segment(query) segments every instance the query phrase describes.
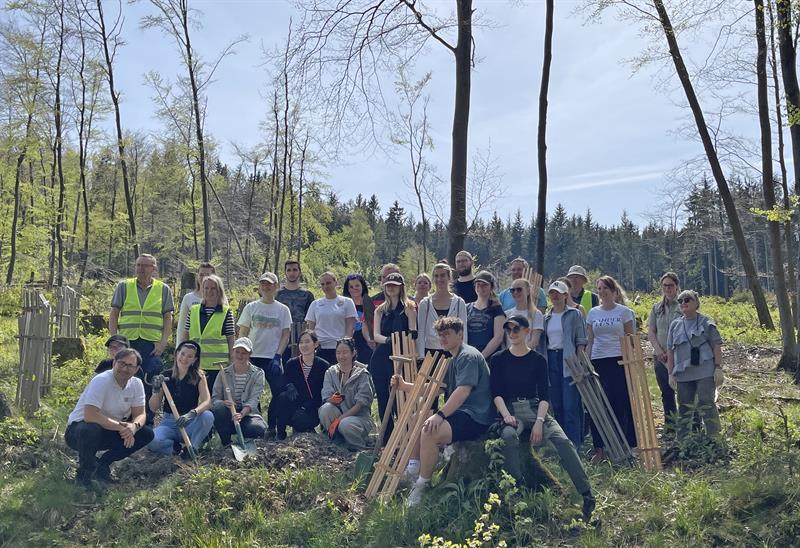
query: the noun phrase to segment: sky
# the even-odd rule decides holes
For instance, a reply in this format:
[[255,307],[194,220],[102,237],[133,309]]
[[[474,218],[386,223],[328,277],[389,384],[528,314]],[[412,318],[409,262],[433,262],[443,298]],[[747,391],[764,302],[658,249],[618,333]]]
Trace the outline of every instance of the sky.
[[[570,214],[580,214],[590,208],[597,223],[616,224],[625,210],[635,222],[645,224],[649,214],[660,209],[659,189],[665,185],[665,174],[703,152],[699,143],[676,132],[687,118],[679,89],[658,90],[654,82],[657,67],[644,68],[635,74],[624,60],[638,55],[646,45],[635,25],[606,16],[601,23],[585,23],[584,15],[575,15],[576,1],[556,0],[548,121],[548,209],[551,213],[560,202]],[[493,28],[478,28],[474,34],[478,61],[473,73],[470,120],[470,150],[491,148],[503,181],[503,195],[492,207],[503,219],[520,210],[525,221],[535,214],[537,194],[537,145],[538,101],[543,43],[544,1],[519,2],[474,0],[477,13],[493,21]],[[290,17],[301,17],[291,4],[277,0],[193,1],[191,5],[200,10],[202,28],[193,32],[194,47],[208,60],[239,35],[248,34],[250,40],[237,46],[235,55],[224,59],[209,90],[206,128],[219,144],[222,161],[236,165],[232,142],[251,146],[263,139],[260,127],[270,106],[263,96],[268,79],[261,48],[273,49],[284,42]],[[158,133],[162,125],[155,117],[151,90],[144,84],[144,74],[154,69],[169,79],[182,74],[175,43],[155,30],[138,28],[141,16],[152,9],[144,2],[123,5],[125,46],[120,50],[117,65],[117,86],[123,95],[122,112],[124,127]],[[389,154],[352,152],[325,166],[325,181],[345,200],[360,194],[377,194],[385,212],[395,199],[416,215],[413,193],[407,183],[409,169],[404,150],[396,149]],[[450,138],[453,110],[454,66],[451,53],[433,41],[416,66],[417,72],[432,71],[430,113],[435,150],[429,156],[440,175],[449,178]],[[451,1],[435,0],[436,9],[450,9]],[[756,132],[757,124],[753,121],[743,131]]]

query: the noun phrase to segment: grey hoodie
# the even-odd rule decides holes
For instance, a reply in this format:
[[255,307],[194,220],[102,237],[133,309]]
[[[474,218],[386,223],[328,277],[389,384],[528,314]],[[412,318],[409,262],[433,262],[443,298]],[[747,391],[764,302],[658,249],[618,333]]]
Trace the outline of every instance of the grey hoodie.
[[338,406],[343,413],[347,411],[357,403],[362,403],[361,411],[355,416],[366,418],[371,421],[371,407],[375,393],[372,378],[365,365],[357,361],[355,361],[349,378],[342,387],[339,364],[333,365],[326,371],[321,395],[323,402],[328,400],[335,392],[339,392],[344,398],[343,402]]
[[[566,307],[561,318],[561,323],[563,334],[563,378],[571,377],[570,371],[567,364],[577,360],[577,346],[584,346],[587,344],[586,327],[585,319],[582,313],[576,308]],[[547,311],[544,317],[544,329],[537,350],[540,354],[546,358],[548,357],[548,344],[547,331],[549,322],[552,317],[552,308]]]

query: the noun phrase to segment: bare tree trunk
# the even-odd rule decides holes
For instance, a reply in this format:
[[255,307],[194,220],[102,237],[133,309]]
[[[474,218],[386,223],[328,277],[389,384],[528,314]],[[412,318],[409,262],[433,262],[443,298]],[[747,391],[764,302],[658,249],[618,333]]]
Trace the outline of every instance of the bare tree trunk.
[[544,275],[546,210],[547,206],[547,174],[546,153],[547,149],[546,140],[546,131],[548,100],[548,94],[552,53],[553,20],[554,0],[546,0],[546,12],[543,65],[539,97],[539,116],[537,141],[539,185],[538,192],[536,259],[536,270]]
[[115,89],[113,66],[113,57],[108,44],[109,39],[104,18],[102,6],[102,0],[96,0],[100,34],[106,65],[106,74],[109,87],[109,92],[114,106],[117,143],[120,165],[122,172],[123,184],[132,249],[135,256],[139,256],[139,246],[137,237],[132,195],[128,175],[128,171],[125,152],[125,145],[122,127],[119,99],[119,95]]
[[[778,62],[775,43],[775,23],[771,0],[767,4],[770,23],[770,55],[777,125],[778,147],[778,159],[781,172],[781,183],[783,194],[783,207],[787,210],[791,209],[790,195],[788,183],[788,175],[785,158],[785,146],[783,132],[783,123],[781,107],[780,81],[778,75]],[[784,233],[787,255],[786,261],[788,278],[787,283],[789,295],[797,295],[797,286],[795,278],[795,263],[797,259],[793,231],[791,221],[787,221],[784,225]],[[793,319],[796,329],[800,324],[796,303],[792,303],[793,313]]]
[[[113,177],[112,198],[110,215],[110,219],[114,219],[116,214],[116,200],[118,183],[117,176],[117,168],[115,165]],[[114,223],[111,223],[109,229],[109,239],[107,261],[107,268],[111,269],[112,261],[112,254],[114,242]]]
[[[772,138],[769,117],[767,66],[767,50],[763,0],[754,0],[757,49],[756,73],[757,77],[757,90],[761,139],[762,167],[762,184],[766,209],[773,209],[777,201],[775,196],[773,175]],[[767,220],[767,224],[772,258],[772,270],[774,274],[775,293],[779,311],[783,346],[783,354],[778,366],[793,369],[797,359],[795,338],[790,301],[786,286],[779,221]]]
[[58,50],[56,67],[54,120],[55,126],[55,153],[58,173],[59,191],[56,223],[55,228],[55,236],[57,248],[57,259],[56,282],[58,286],[62,286],[64,281],[64,244],[62,231],[64,223],[65,211],[65,183],[63,169],[63,137],[61,91],[61,71],[63,56],[65,35],[64,16],[64,4],[62,0],[56,4],[59,19],[58,40]]
[[455,254],[464,247],[464,242],[467,230],[466,221],[466,193],[468,158],[468,133],[470,105],[472,57],[473,40],[472,35],[472,19],[473,13],[472,0],[456,0],[458,21],[457,42],[453,50],[456,65],[455,88],[455,103],[452,130],[452,145],[450,207],[450,215],[448,230],[448,259],[455,265]]
[[705,121],[703,112],[692,84],[680,50],[674,30],[662,0],[652,0],[658,13],[674,64],[695,120],[700,137],[730,223],[733,235],[753,297],[760,324],[767,329],[775,329],[762,287],[760,283],[755,265],[748,249],[735,204]]
[[250,244],[252,224],[253,203],[254,203],[257,184],[258,168],[259,158],[256,156],[253,160],[253,172],[251,178],[251,185],[248,203],[246,227],[245,254],[245,258],[248,263],[250,263]]
[[291,40],[291,31],[287,39],[284,56],[283,77],[284,107],[283,112],[283,151],[282,174],[282,187],[279,201],[280,207],[277,235],[275,245],[274,272],[279,272],[279,266],[283,234],[284,208],[285,210],[287,185],[290,189],[291,182],[289,179],[287,164],[289,161],[289,145],[290,141],[289,132],[289,120],[290,100],[288,82],[289,44]]
[[277,87],[274,92],[273,103],[273,111],[275,126],[275,132],[271,181],[269,206],[267,232],[267,244],[265,247],[265,259],[262,271],[267,271],[269,268],[272,248],[275,237],[274,231],[277,224],[276,211],[275,207],[277,192],[277,172],[280,129],[277,89]]
[[303,225],[302,221],[303,201],[303,188],[305,163],[309,138],[308,132],[307,131],[301,154],[299,181],[298,206],[298,223],[297,246],[296,261],[300,261],[303,243]]

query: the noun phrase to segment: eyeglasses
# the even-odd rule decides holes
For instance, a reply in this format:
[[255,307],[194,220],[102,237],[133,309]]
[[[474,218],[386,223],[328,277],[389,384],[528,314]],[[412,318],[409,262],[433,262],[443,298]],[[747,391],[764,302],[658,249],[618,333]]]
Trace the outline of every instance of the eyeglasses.
[[520,287],[513,287],[509,288],[509,290],[511,293],[515,293],[522,292],[524,288]]
[[139,364],[135,362],[131,363],[125,362],[120,360],[116,362],[118,366],[130,369],[138,369],[139,365]]
[[677,302],[681,304],[692,302],[695,300],[691,297],[686,297],[682,299],[677,299]]
[[676,286],[676,284],[672,283],[664,283],[663,282],[662,287],[667,288],[677,287]]
[[510,333],[516,334],[520,332],[522,328],[518,325],[514,325],[516,326],[505,326],[504,328],[505,332]]

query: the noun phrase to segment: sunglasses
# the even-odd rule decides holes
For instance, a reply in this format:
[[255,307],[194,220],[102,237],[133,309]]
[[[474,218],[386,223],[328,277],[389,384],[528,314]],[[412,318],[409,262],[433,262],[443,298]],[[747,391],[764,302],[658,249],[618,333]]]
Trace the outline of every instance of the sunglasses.
[[522,292],[524,288],[520,287],[513,287],[509,288],[509,290],[511,293],[515,293]]
[[505,326],[504,328],[505,332],[510,333],[516,334],[520,332],[522,328],[518,325],[514,325],[516,326]]
[[677,302],[681,304],[692,302],[694,301],[694,299],[690,297],[686,297],[682,299],[678,299]]

